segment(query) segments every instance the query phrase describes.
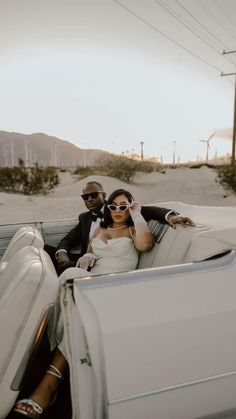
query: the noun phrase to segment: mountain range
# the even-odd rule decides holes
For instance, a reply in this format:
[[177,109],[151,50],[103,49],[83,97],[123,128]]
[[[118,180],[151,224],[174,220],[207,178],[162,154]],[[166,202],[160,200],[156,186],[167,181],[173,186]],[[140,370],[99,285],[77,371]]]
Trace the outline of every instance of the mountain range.
[[0,167],[7,166],[15,166],[19,165],[19,159],[23,160],[26,167],[31,166],[37,163],[41,166],[70,167],[91,165],[105,157],[110,156],[108,152],[96,149],[82,149],[67,141],[42,133],[25,134],[13,132],[1,131],[0,129]]

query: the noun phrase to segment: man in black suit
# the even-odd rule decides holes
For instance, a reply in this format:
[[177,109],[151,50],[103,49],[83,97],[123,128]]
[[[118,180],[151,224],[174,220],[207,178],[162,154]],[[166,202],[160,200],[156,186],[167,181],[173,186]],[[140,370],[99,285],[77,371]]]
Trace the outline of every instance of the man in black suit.
[[[59,274],[67,268],[75,265],[79,257],[86,253],[89,241],[92,237],[95,230],[98,227],[103,216],[103,211],[106,195],[102,186],[99,182],[93,181],[87,183],[83,189],[83,193],[81,196],[88,210],[88,211],[79,215],[79,222],[61,241],[56,249],[51,246],[45,246],[45,250],[49,253],[56,267]],[[175,229],[176,223],[193,226],[194,224],[190,218],[186,217],[182,217],[174,211],[169,209],[152,206],[142,206],[141,212],[146,221],[152,220],[156,220],[169,225]],[[72,249],[79,246],[79,253],[75,253],[71,252]]]

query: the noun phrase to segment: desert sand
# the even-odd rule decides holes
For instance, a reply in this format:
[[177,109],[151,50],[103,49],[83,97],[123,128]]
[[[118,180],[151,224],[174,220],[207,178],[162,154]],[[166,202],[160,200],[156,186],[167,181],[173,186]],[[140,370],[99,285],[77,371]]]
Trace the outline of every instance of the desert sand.
[[96,180],[102,183],[108,195],[114,190],[118,188],[123,188],[129,190],[134,196],[135,200],[143,204],[166,203],[173,201],[179,201],[188,204],[211,206],[236,206],[236,195],[225,191],[223,187],[216,182],[216,172],[204,166],[199,169],[180,168],[172,169],[167,169],[165,174],[159,173],[144,174],[140,173],[136,175],[131,185],[114,178],[103,176],[91,176],[79,181],[69,173],[61,173],[61,184],[56,187],[54,191],[48,195],[44,196],[27,196],[15,194],[0,193],[0,224],[29,221],[38,221],[69,218],[76,218],[80,212],[85,210],[84,204],[80,196],[83,187],[87,181]]

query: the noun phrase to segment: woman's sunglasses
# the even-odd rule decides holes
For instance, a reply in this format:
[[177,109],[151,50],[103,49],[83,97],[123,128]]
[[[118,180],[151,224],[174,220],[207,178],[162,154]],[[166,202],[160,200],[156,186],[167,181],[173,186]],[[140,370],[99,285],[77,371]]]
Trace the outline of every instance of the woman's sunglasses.
[[119,212],[125,212],[130,206],[130,204],[117,205],[113,204],[108,204],[107,207],[108,207],[110,211],[115,212],[115,211],[117,212],[121,211]]
[[81,196],[84,201],[88,200],[90,196],[93,200],[94,199],[98,198],[99,193],[102,193],[102,191],[97,191],[95,192],[88,193],[86,194],[82,194]]

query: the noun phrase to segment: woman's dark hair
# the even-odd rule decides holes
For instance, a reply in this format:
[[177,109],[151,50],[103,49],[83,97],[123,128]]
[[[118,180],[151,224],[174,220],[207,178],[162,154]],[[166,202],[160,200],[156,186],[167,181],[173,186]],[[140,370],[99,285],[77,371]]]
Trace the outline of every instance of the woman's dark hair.
[[[108,207],[106,206],[113,203],[115,198],[120,195],[124,195],[128,200],[131,203],[134,199],[131,193],[130,192],[123,189],[118,189],[111,193],[106,202],[104,210],[104,221],[101,222],[101,227],[106,228],[113,223],[112,216],[111,218],[111,213]],[[134,224],[132,219],[130,215],[129,216],[126,222],[127,225],[130,226]]]

